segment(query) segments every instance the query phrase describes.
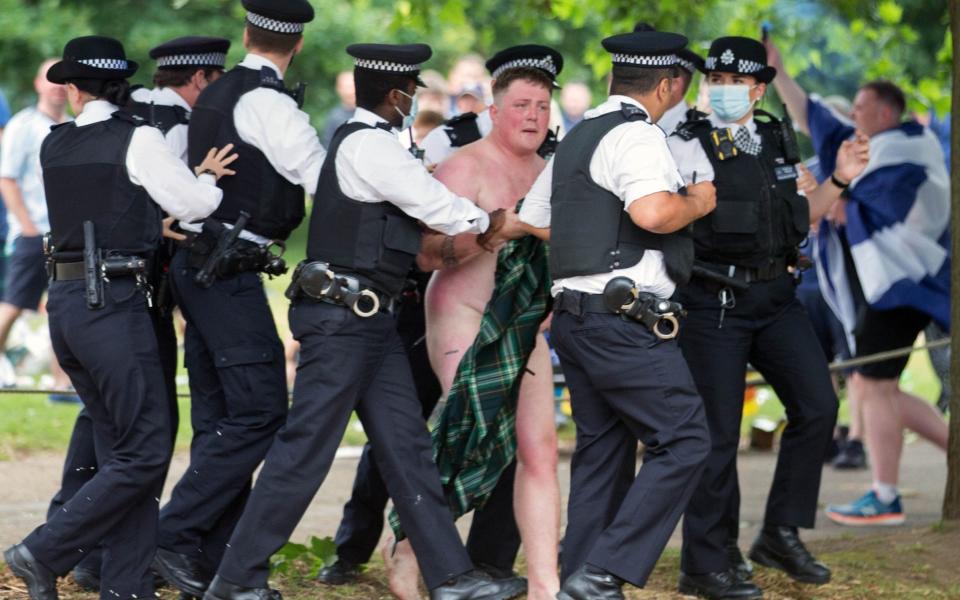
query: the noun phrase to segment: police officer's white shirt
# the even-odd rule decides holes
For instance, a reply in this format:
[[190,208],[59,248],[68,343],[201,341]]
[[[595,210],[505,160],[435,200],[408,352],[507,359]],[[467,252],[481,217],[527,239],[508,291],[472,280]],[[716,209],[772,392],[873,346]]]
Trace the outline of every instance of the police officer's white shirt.
[[[420,146],[424,153],[424,163],[428,165],[438,164],[444,160],[457,149],[453,147],[445,126],[445,124],[435,128],[421,141]],[[492,129],[492,120],[489,114],[489,110],[485,110],[478,114],[476,121],[481,137],[486,137]]]
[[[715,172],[707,154],[698,138],[685,140],[675,135],[668,137],[668,144],[685,183],[693,183],[693,174],[696,173],[696,182],[711,181],[715,180]],[[714,128],[729,128],[734,136],[741,127],[745,127],[755,141],[761,143],[756,124],[752,117],[745,123],[741,125],[721,121],[715,114],[709,114],[708,119]]]
[[[131,137],[125,161],[125,165],[131,182],[144,188],[151,198],[168,214],[182,221],[198,220],[206,217],[218,207],[222,198],[222,190],[216,186],[216,178],[208,174],[197,177],[173,152],[158,129],[146,126],[136,127]],[[75,121],[77,128],[108,120],[118,107],[106,101],[95,100],[85,104],[83,109]]]
[[667,110],[657,123],[657,124],[668,136],[676,130],[677,126],[686,121],[686,115],[689,109],[685,101],[681,100],[679,103]]
[[374,203],[389,202],[430,228],[448,235],[463,233],[481,233],[487,229],[489,222],[488,214],[468,199],[456,195],[429,174],[424,165],[405,149],[392,131],[375,126],[386,121],[367,109],[358,108],[348,123],[362,122],[375,128],[356,131],[345,138],[340,145],[335,160],[335,167],[341,190],[346,196],[357,201]]
[[[171,88],[157,88],[153,89],[139,88],[131,96],[134,101],[149,104],[154,104],[160,106],[178,106],[186,110],[189,115],[191,107],[184,98]],[[168,130],[165,136],[167,144],[171,149],[184,163],[188,165],[188,128],[187,124],[178,123]]]
[[[259,149],[274,169],[292,184],[303,186],[308,194],[314,195],[320,171],[326,155],[315,128],[311,125],[308,114],[299,109],[292,97],[275,89],[259,87],[241,96],[234,109],[234,123],[241,140]],[[281,71],[272,61],[260,55],[248,54],[238,65],[259,72],[264,66],[273,70],[282,81]]]
[[[590,177],[601,187],[613,193],[623,202],[625,212],[634,201],[658,192],[675,192],[683,185],[661,129],[648,121],[637,120],[624,123],[615,127],[602,138],[590,162]],[[672,296],[676,286],[666,272],[662,252],[648,249],[640,261],[632,266],[606,273],[555,280],[552,290],[554,297],[564,289],[594,294],[602,293],[605,286],[614,277],[625,276],[634,281],[639,289],[663,297]],[[534,227],[545,228],[550,226],[553,162],[552,158],[527,195],[520,212],[520,219]],[[627,96],[613,95],[596,108],[585,113],[584,118],[589,119],[620,110],[622,104],[631,104],[647,111],[639,102]]]

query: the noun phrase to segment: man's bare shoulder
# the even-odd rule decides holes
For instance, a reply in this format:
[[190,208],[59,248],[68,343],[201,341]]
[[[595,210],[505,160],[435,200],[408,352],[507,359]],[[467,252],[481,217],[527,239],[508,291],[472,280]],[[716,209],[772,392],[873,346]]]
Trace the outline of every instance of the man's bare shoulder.
[[482,170],[482,157],[475,147],[481,142],[477,142],[459,149],[439,164],[434,172],[434,177],[455,193],[475,201],[478,189],[477,181]]

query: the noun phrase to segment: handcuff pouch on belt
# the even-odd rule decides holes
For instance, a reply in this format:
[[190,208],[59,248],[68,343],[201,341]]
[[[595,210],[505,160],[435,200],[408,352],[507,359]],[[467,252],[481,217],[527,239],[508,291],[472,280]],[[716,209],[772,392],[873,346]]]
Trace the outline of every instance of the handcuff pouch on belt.
[[381,309],[380,296],[371,289],[362,289],[359,281],[352,277],[339,276],[332,271],[329,264],[321,261],[303,261],[295,268],[291,283],[285,293],[286,297],[291,300],[297,298],[301,292],[308,297],[318,301],[342,305],[348,307],[359,317],[366,318],[373,316]]
[[638,291],[633,281],[626,277],[617,277],[610,280],[606,285],[602,294],[604,303],[607,309],[614,313],[628,317],[646,326],[658,338],[662,340],[669,340],[677,337],[679,330],[679,317],[683,316],[685,312],[680,304],[676,302],[660,298],[650,293]]

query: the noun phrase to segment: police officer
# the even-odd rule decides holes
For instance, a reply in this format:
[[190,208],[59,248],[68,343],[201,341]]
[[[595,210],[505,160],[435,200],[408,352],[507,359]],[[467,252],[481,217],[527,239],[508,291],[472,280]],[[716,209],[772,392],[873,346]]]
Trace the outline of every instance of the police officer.
[[[436,128],[428,134],[421,143],[424,154],[424,162],[428,165],[437,164],[441,162],[457,149],[480,139],[489,134],[493,125],[488,109],[479,113],[465,112],[450,119],[442,126]],[[554,82],[554,88],[560,88],[555,79],[563,69],[563,57],[558,51],[547,46],[532,44],[524,44],[506,48],[493,55],[485,65],[494,80],[509,69],[525,66],[533,67],[545,72]],[[548,130],[547,136],[538,152],[544,157],[548,157],[555,149],[557,142],[556,132]]]
[[[551,332],[569,388],[578,441],[572,461],[567,527],[563,543],[561,600],[623,599],[623,583],[643,586],[691,496],[710,445],[701,401],[675,338],[679,308],[669,300],[677,286],[689,278],[694,249],[683,228],[714,209],[713,184],[692,184],[681,194],[682,181],[667,147],[665,134],[654,124],[671,105],[678,53],[687,43],[684,35],[649,31],[617,35],[603,41],[604,48],[612,54],[613,72],[610,96],[568,134],[526,198],[519,217],[543,237],[549,236],[555,312]],[[635,469],[637,441],[647,448],[639,475]]]
[[[356,410],[369,437],[381,476],[411,541],[433,600],[511,598],[523,592],[516,581],[494,582],[476,572],[454,526],[433,459],[431,442],[416,396],[408,360],[390,312],[418,255],[421,238],[420,224],[450,235],[465,232],[495,234],[487,214],[466,199],[455,195],[434,179],[400,143],[392,130],[410,122],[420,67],[433,53],[427,45],[352,44],[347,50],[356,60],[355,75],[358,108],[353,118],[337,130],[319,178],[307,246],[307,260],[299,266],[287,295],[291,296],[290,323],[295,338],[302,344],[291,412],[275,440],[205,600],[240,600],[275,597],[267,587],[269,557],[287,541],[328,472],[352,411]],[[494,221],[502,222],[502,210]]]
[[[189,112],[201,88],[221,73],[230,42],[221,38],[188,37],[171,40],[151,50],[150,55],[158,61],[154,81],[158,87],[152,91],[142,88],[134,89],[125,111],[140,117],[150,125],[159,129],[172,152],[186,163],[187,127]],[[179,419],[176,394],[177,340],[172,317],[172,300],[167,292],[166,272],[169,266],[171,239],[164,239],[153,254],[151,282],[155,292],[151,315],[155,329],[171,417],[171,435],[175,440]],[[78,415],[68,448],[60,489],[50,503],[48,518],[58,511],[95,473],[97,463],[92,422],[86,410],[82,410]],[[73,570],[73,578],[83,588],[95,591],[100,589],[100,550],[90,552]]]
[[[673,88],[674,95],[673,100],[674,104],[666,111],[657,124],[667,135],[671,134],[677,126],[687,120],[687,116],[690,109],[685,100],[686,94],[690,87],[697,72],[703,69],[704,59],[688,48],[684,48],[677,54],[678,79]],[[634,31],[656,31],[653,26],[644,22],[639,22],[634,26]]]
[[762,529],[749,554],[755,562],[783,570],[797,581],[826,584],[831,572],[809,553],[797,535],[797,527],[813,528],[822,466],[836,417],[837,401],[830,381],[826,360],[807,316],[795,296],[795,278],[788,270],[796,265],[797,245],[806,238],[811,214],[822,210],[797,193],[795,165],[800,158],[791,126],[754,107],[777,72],[767,65],[766,52],[760,41],[739,37],[727,37],[714,40],[705,63],[712,115],[686,122],[669,141],[685,180],[713,180],[717,190],[717,210],[693,225],[696,253],[695,279],[678,296],[689,313],[680,342],[705,404],[713,444],[705,472],[685,514],[680,591],[710,598],[760,598],[760,588],[746,580],[751,574],[738,549],[739,496],[736,463],[747,362],[753,365],[770,383],[785,406],[788,417]]
[[304,26],[315,16],[308,0],[242,0],[247,11],[243,45],[249,52],[239,65],[203,90],[194,106],[189,127],[189,164],[198,164],[204,145],[236,143],[240,176],[221,182],[225,201],[202,225],[180,222],[190,241],[176,251],[171,267],[174,296],[186,320],[185,361],[190,378],[193,437],[190,464],[161,513],[159,546],[155,568],[174,588],[201,597],[220,560],[249,492],[252,476],[286,415],[288,401],[283,349],[261,281],[261,271],[276,275],[285,270],[274,249],[298,226],[304,215],[305,192],[312,195],[325,153],[311,124],[282,80],[288,67],[302,47]]
[[[387,495],[368,444],[359,464],[352,494],[344,509],[344,515],[336,536],[338,559],[334,564],[321,570],[318,577],[324,583],[338,585],[355,580],[359,572],[358,565],[367,562],[380,537]],[[520,535],[513,516],[513,486],[516,467],[513,463],[501,476],[491,497],[483,507],[474,512],[467,544],[467,550],[475,564],[496,579],[514,578],[513,567],[520,544]],[[440,398],[441,388],[435,376],[426,351],[424,306],[422,299],[430,276],[417,273],[418,289],[404,294],[398,313],[398,329],[409,356],[424,419],[429,417]],[[563,65],[562,55],[554,49],[539,45],[525,44],[506,48],[496,53],[486,64],[495,79],[515,68],[531,67],[540,70],[554,82]],[[485,250],[470,239],[468,244],[453,243],[434,249],[431,241],[425,244],[420,257],[428,263],[427,268],[440,268],[465,261]],[[454,254],[448,257],[446,247]]]
[[103,546],[101,598],[147,598],[154,594],[150,563],[156,543],[157,498],[172,450],[171,424],[156,338],[148,311],[152,294],[146,264],[161,239],[161,209],[181,220],[201,219],[218,207],[222,192],[213,185],[219,176],[231,174],[229,148],[211,150],[198,168],[205,173],[197,179],[169,149],[158,130],[142,126],[145,121],[117,110],[129,100],[128,79],[138,67],[127,59],[120,41],[91,35],[72,40],[64,47],[63,60],[50,68],[47,79],[67,86],[68,98],[77,120],[54,129],[42,145],[41,161],[51,226],[51,281],[48,306],[53,347],[92,420],[98,466],[97,471],[49,521],[3,555],[8,565],[26,584],[32,600],[56,599],[56,580],[99,544]]

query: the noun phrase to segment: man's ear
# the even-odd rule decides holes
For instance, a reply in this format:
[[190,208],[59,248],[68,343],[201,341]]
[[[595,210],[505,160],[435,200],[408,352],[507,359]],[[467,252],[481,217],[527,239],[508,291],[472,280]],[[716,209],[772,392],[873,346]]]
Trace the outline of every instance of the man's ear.
[[305,37],[301,36],[294,48],[293,51],[294,54],[299,54],[302,50],[304,42],[304,38]]

